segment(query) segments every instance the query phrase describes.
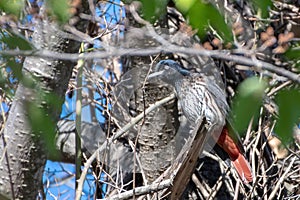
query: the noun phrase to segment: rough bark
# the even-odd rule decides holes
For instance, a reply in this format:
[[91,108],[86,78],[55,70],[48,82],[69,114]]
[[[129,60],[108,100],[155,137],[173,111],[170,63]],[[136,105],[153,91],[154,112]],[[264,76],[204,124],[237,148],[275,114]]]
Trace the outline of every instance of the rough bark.
[[[27,102],[34,102],[37,107],[46,107],[45,102],[41,101],[39,96],[34,88],[41,88],[44,94],[53,94],[63,100],[69,79],[71,76],[74,63],[67,61],[61,61],[50,59],[43,59],[36,57],[27,57],[24,62],[23,67],[23,75],[34,80],[35,87],[27,87],[24,83],[20,83],[15,93],[15,97],[10,110],[1,140],[0,150],[0,154],[5,156],[1,159],[0,178],[0,194],[8,198],[27,199],[35,199],[38,195],[43,195],[42,175],[44,166],[46,161],[47,151],[44,147],[44,142],[38,133],[34,133],[28,121],[29,116],[26,107]],[[45,49],[60,52],[78,52],[79,42],[67,39],[65,34],[57,24],[44,16],[43,19],[36,19],[34,23],[35,26],[33,35],[32,42],[37,49]],[[59,120],[60,109],[52,110],[48,114],[54,122]],[[84,26],[80,26],[82,31]]]

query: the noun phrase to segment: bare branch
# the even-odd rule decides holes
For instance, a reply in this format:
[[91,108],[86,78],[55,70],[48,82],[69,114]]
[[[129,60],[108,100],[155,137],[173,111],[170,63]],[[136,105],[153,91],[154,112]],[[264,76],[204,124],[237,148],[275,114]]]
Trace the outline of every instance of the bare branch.
[[295,156],[294,156],[291,161],[289,165],[282,176],[281,176],[272,192],[269,197],[268,199],[273,199],[277,193],[278,190],[280,186],[284,181],[287,176],[287,175],[290,171],[297,157]]
[[135,188],[135,189],[118,194],[104,199],[107,200],[118,200],[127,199],[131,197],[133,197],[133,195],[140,195],[147,194],[151,192],[155,192],[169,187],[171,186],[171,182],[170,178],[159,183],[154,183],[150,185],[139,187]]
[[295,82],[300,83],[300,79],[299,74],[296,74],[283,68],[278,67],[269,63],[252,58],[248,58],[244,56],[233,55],[230,51],[218,50],[213,50],[213,51],[202,49],[192,48],[188,48],[172,44],[167,46],[160,46],[153,48],[142,49],[136,48],[118,48],[110,47],[109,51],[84,53],[86,54],[81,55],[74,53],[60,53],[52,51],[46,50],[34,50],[30,51],[10,50],[1,51],[0,54],[2,55],[17,56],[31,56],[35,57],[48,58],[63,60],[67,60],[76,61],[79,59],[83,59],[87,60],[94,59],[100,59],[107,58],[115,56],[146,56],[150,55],[163,53],[167,54],[174,53],[182,53],[190,55],[212,57],[212,58],[230,61],[240,64],[254,67],[254,70],[260,71],[262,70],[266,70],[287,78]]

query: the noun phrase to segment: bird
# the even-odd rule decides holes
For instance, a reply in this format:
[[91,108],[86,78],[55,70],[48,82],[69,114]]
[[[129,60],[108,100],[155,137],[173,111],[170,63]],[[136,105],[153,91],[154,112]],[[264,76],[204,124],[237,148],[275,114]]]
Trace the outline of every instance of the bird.
[[225,92],[216,82],[213,77],[200,73],[195,73],[183,68],[180,64],[173,60],[167,59],[169,60],[162,60],[155,65],[154,73],[150,74],[150,78],[157,77],[162,81],[174,87],[176,96],[180,103],[183,114],[191,124],[196,124],[198,120],[202,119],[202,117],[205,117],[208,124],[211,128],[210,132],[212,137],[219,146],[227,153],[243,183],[247,183],[252,182],[252,174],[250,166],[248,162],[243,154],[243,150],[236,140],[236,138],[231,135],[227,127],[230,124],[227,119],[229,107],[226,98]]

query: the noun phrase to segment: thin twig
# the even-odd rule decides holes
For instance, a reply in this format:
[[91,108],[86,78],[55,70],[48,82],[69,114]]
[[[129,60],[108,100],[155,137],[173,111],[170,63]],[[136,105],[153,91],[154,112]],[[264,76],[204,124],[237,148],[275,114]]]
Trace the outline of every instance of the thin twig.
[[167,188],[171,186],[171,182],[170,178],[159,183],[155,183],[151,184],[152,185],[138,187],[132,190],[128,191],[115,195],[111,197],[105,198],[105,200],[118,200],[127,199],[134,196],[135,195],[139,195],[148,194],[151,192],[161,190]]
[[[3,146],[3,153],[1,157],[0,156],[0,161],[2,164],[2,159],[4,159],[5,157],[6,165],[8,173],[11,192],[11,197],[13,200],[17,198],[16,197],[14,187],[14,183],[12,179],[12,170],[10,166],[10,161],[7,150],[7,145],[6,138],[4,134],[4,125],[6,122],[6,117],[4,111],[3,105],[1,101],[0,108],[3,120],[3,124],[1,124],[0,137],[2,138]],[[1,194],[0,196],[1,198]],[[2,101],[2,98],[1,99]]]
[[199,190],[200,190],[206,200],[207,198],[209,195],[209,194],[206,189],[204,186],[203,188],[203,186],[198,178],[195,174],[196,173],[194,173],[191,178],[194,183]]
[[[104,150],[108,144],[110,144],[118,138],[120,137],[127,131],[144,117],[144,115],[146,115],[148,114],[155,109],[164,104],[175,98],[175,94],[171,94],[171,95],[161,100],[156,102],[151,106],[145,110],[145,114],[144,112],[140,114],[134,118],[122,128],[118,131],[111,137],[106,140],[91,156],[86,162],[84,165],[80,179],[78,181],[78,187],[76,192],[77,194],[82,193],[83,185],[83,184],[89,168],[96,157],[96,156]],[[76,198],[76,200],[80,200],[80,198]],[[76,197],[79,197],[79,195],[77,196],[76,194]]]
[[283,182],[284,180],[287,176],[287,175],[290,171],[297,157],[293,157],[289,165],[283,174],[278,181],[271,194],[270,193],[269,199],[274,199],[275,196],[280,186]]
[[[78,91],[77,89],[76,102],[76,106],[75,110],[76,112],[75,127],[76,125],[75,134],[75,161],[76,175],[75,175],[77,181],[80,177],[81,173],[81,170],[82,154],[81,147],[81,126],[82,106],[82,86],[83,70],[84,60],[80,59],[77,64],[78,72],[76,80]],[[80,50],[83,54],[84,50],[84,46],[82,43],[81,46]],[[76,189],[78,185],[78,183],[76,180],[75,187]],[[76,197],[77,195],[81,196],[81,193],[79,194],[76,193]]]

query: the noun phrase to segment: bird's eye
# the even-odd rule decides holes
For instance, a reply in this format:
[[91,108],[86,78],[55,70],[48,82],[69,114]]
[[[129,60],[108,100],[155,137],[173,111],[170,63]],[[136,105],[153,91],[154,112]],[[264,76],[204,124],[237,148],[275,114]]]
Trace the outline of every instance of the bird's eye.
[[168,65],[164,65],[164,70],[168,70],[170,67]]

